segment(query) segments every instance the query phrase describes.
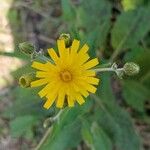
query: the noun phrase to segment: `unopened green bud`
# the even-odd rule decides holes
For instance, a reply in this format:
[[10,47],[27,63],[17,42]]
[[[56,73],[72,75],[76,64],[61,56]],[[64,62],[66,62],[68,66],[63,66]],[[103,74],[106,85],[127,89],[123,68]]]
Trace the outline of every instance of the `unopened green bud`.
[[19,44],[19,49],[23,52],[28,55],[30,55],[34,52],[35,48],[33,44],[29,42],[24,42]]
[[123,66],[124,72],[126,75],[131,76],[138,74],[140,70],[140,68],[136,63],[132,62],[129,62],[127,63]]
[[65,44],[67,48],[71,46],[72,42],[70,35],[71,34],[67,34],[63,33],[59,36],[60,41],[62,38],[65,42]]
[[35,79],[35,74],[33,73],[28,73],[30,74],[25,74],[20,77],[19,80],[19,85],[24,88],[30,87],[31,82],[35,80],[36,78]]

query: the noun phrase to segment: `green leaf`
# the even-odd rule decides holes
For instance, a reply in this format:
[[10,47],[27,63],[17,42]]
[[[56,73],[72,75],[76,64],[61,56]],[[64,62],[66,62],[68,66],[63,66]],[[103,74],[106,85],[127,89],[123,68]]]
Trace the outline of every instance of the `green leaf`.
[[76,16],[74,8],[70,0],[61,0],[61,4],[63,12],[63,16],[66,21],[70,21],[74,20]]
[[82,128],[81,132],[83,140],[86,142],[87,146],[92,147],[93,142],[93,138],[90,130],[90,124],[87,120],[82,118],[83,119],[82,124]]
[[[83,1],[76,10],[77,16],[77,26],[82,28],[86,28],[88,32],[91,31],[93,31],[93,29],[98,26],[102,27],[105,23],[106,22],[110,19],[111,15],[111,6],[109,2],[104,0],[93,0],[95,1],[87,0],[83,0]],[[99,34],[101,34],[101,31],[99,31]],[[93,27],[94,24],[94,28]]]
[[122,12],[120,16],[118,18],[116,22],[112,31],[112,38],[111,43],[112,41],[113,48],[120,52],[121,50],[130,48],[134,46],[142,39],[143,39],[146,34],[150,29],[150,17],[149,13],[150,9],[149,7],[145,8],[140,8],[136,10],[132,11]]
[[135,81],[130,81],[125,80],[123,83],[123,96],[125,100],[127,103],[128,104],[135,109],[139,111],[144,112],[144,107],[145,101],[149,98],[150,94],[149,95],[149,90],[148,90],[141,84]]
[[[32,132],[31,129],[33,125],[34,124],[35,124],[36,119],[35,117],[30,115],[26,115],[26,116],[17,117],[17,118],[12,121],[11,121],[10,125],[11,131],[11,135],[14,137],[26,136],[29,137],[26,135],[30,133],[28,132]],[[31,136],[30,137],[31,139]]]
[[132,123],[131,118],[127,112],[126,112],[121,108],[117,105],[114,95],[112,91],[111,83],[111,79],[109,74],[106,74],[101,76],[101,81],[102,79],[101,85],[98,90],[99,97],[96,96],[95,99],[97,103],[97,109],[95,109],[95,117],[97,117],[93,120],[97,120],[99,124],[103,129],[109,136],[112,140],[116,149],[119,150],[141,150],[141,145],[139,137],[136,132],[134,128]]
[[[104,0],[93,0],[95,1],[88,0],[84,0],[79,7],[76,8],[76,12],[77,16],[76,21],[76,27],[80,29],[79,31],[82,41],[86,41],[90,47],[90,54],[93,56],[95,56],[95,51],[97,48],[98,47],[102,49],[104,46],[106,42],[107,35],[110,29],[111,25],[110,21],[111,15],[111,6],[109,2]],[[93,27],[94,25],[94,29]]]
[[13,57],[25,60],[29,60],[30,58],[22,53],[20,52],[14,51],[16,52],[0,52],[0,55],[5,56]]
[[110,104],[109,106],[104,104],[99,107],[98,107],[95,113],[96,118],[95,118],[103,129],[109,136],[111,138],[116,149],[117,150],[141,150],[141,143],[139,137],[136,132],[134,128],[130,117],[127,112],[126,112],[119,107],[115,104]]
[[41,148],[41,150],[60,150],[61,147],[61,150],[64,150],[75,147],[78,145],[81,140],[81,135],[80,131],[81,125],[79,118],[79,116],[82,116],[83,114],[83,112],[81,108],[80,107],[76,107],[76,108],[69,109],[65,109],[62,115],[60,116],[60,120],[54,125],[52,133],[49,136],[46,141]]
[[108,136],[100,126],[99,126],[95,123],[92,124],[92,130],[91,128],[93,137],[94,144],[93,142],[94,148],[94,150],[101,150],[99,149],[106,150],[111,150],[112,148],[112,144],[109,137]]
[[36,71],[31,67],[31,63],[27,63],[26,65],[22,66],[16,70],[11,72],[12,76],[16,79],[19,80],[20,77],[24,74],[34,72]]
[[147,74],[149,71],[150,61],[149,57],[150,55],[150,51],[144,51],[141,53],[140,54],[138,57],[134,58],[135,62],[137,62],[140,66],[139,78],[143,76],[141,75]]
[[150,90],[150,69],[149,71],[150,61],[149,57],[150,55],[150,51],[141,49],[142,48],[137,47],[136,49],[136,47],[131,50],[133,51],[131,51],[127,53],[126,52],[125,59],[126,63],[128,61],[132,61],[136,63],[140,66],[140,70],[139,74],[136,74],[138,75],[132,77],[132,79],[130,76],[130,79],[136,80],[136,81],[141,83],[145,86]]
[[37,117],[38,118],[43,118],[48,115],[50,116],[54,113],[54,109],[53,107],[50,109],[46,111],[45,110],[42,106],[43,106],[43,102],[37,94],[37,89],[26,88],[22,88],[18,87],[11,91],[11,93],[13,96],[15,100],[13,103],[13,105],[8,108],[4,113],[3,111],[3,116],[9,118],[17,117],[25,115],[29,115],[31,114]]
[[122,4],[125,11],[135,9],[139,6],[143,4],[144,2],[144,0],[122,0]]
[[124,62],[132,61],[136,61],[134,60],[140,56],[141,58],[141,55],[145,52],[146,52],[142,47],[138,45],[139,46],[132,47],[131,51],[126,52],[124,58]]
[[98,88],[98,92],[97,92],[99,96],[104,103],[110,104],[114,102],[115,101],[115,97],[112,91],[111,82],[111,74],[110,73],[107,73],[103,74],[100,76],[99,77],[101,81],[101,83],[99,87]]
[[100,150],[98,149],[107,150],[111,150],[112,148],[112,144],[110,139],[103,129],[95,122],[91,125],[90,123],[85,120],[83,120],[82,133],[83,138],[88,146],[93,150]]

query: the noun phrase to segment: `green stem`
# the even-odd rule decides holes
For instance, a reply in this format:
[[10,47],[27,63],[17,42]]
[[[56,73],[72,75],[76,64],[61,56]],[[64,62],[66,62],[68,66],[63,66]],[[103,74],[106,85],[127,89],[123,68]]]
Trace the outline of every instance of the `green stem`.
[[60,116],[64,110],[65,109],[61,109],[55,117],[53,117],[53,121],[55,121],[59,120]]
[[124,69],[122,68],[115,69],[113,68],[96,68],[98,69],[94,69],[97,73],[100,72],[111,72],[122,71]]
[[48,136],[51,132],[52,131],[52,127],[49,127],[42,138],[40,142],[34,150],[40,150],[41,146],[43,145],[46,140]]
[[[47,139],[52,130],[52,127],[49,127],[45,133],[41,140],[37,146],[34,150],[40,150],[41,147]],[[57,114],[56,116],[52,118],[52,120],[53,122],[58,121],[59,121],[60,116],[64,110],[65,109],[61,109]]]

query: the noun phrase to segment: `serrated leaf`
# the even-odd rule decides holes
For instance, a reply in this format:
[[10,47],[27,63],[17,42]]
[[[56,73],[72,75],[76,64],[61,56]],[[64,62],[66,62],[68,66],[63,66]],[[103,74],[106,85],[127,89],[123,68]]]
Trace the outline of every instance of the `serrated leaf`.
[[109,73],[104,73],[106,74],[102,74],[102,75],[98,77],[101,79],[101,83],[99,87],[98,88],[98,92],[97,92],[102,101],[104,101],[104,102],[109,104],[115,101],[115,97],[112,91],[111,82],[111,74]]
[[29,132],[27,131],[32,129],[31,128],[36,121],[37,121],[35,117],[30,115],[26,115],[28,116],[24,116],[18,117],[12,121],[11,120],[10,127],[11,131],[11,135],[14,137],[26,136],[26,132]]
[[145,101],[149,98],[150,94],[149,95],[149,90],[147,89],[141,84],[135,81],[129,81],[125,80],[123,84],[123,96],[125,100],[130,106],[139,111],[144,112],[144,107]]
[[13,103],[13,105],[11,106],[3,112],[3,116],[11,118],[16,117],[22,116],[24,115],[28,115],[32,114],[33,115],[38,117],[36,118],[42,118],[46,116],[47,115],[52,115],[54,111],[54,109],[53,107],[50,109],[46,111],[45,110],[42,106],[43,106],[43,101],[38,97],[37,93],[37,89],[24,88],[16,87],[15,89],[11,91],[11,93],[13,96],[15,100]]
[[88,146],[89,147],[93,150],[100,150],[98,149],[107,150],[111,150],[112,148],[112,144],[110,139],[103,129],[95,122],[92,124],[85,120],[83,120],[82,133],[83,138]]
[[83,120],[82,123],[82,130],[81,131],[83,139],[87,145],[87,146],[91,147],[93,143],[93,138],[90,131],[90,125],[87,120]]
[[136,9],[136,8],[144,3],[144,0],[122,0],[122,4],[125,11],[130,10]]
[[29,63],[27,64],[23,66],[22,66],[16,70],[11,72],[12,76],[16,79],[19,80],[19,79],[23,74],[30,73],[36,71],[31,67],[31,63]]
[[141,145],[139,137],[136,132],[134,128],[130,117],[128,113],[118,106],[115,100],[114,93],[113,95],[112,89],[110,85],[111,85],[110,75],[107,75],[107,77],[105,73],[105,75],[101,76],[103,82],[101,84],[101,90],[99,87],[99,93],[98,91],[99,97],[96,96],[95,99],[97,103],[97,108],[95,111],[96,120],[97,120],[100,125],[112,139],[116,149],[119,150],[141,150]]
[[110,139],[107,134],[106,134],[102,128],[95,123],[92,124],[92,130],[91,128],[92,132],[91,130],[93,137],[93,142],[94,140],[93,147],[94,145],[94,150],[101,150],[99,149],[106,150],[111,150],[112,148],[112,144]]
[[13,57],[25,60],[28,61],[26,60],[30,60],[30,58],[22,53],[20,52],[14,51],[16,52],[0,52],[0,55],[5,56]]
[[[76,10],[77,17],[76,24],[77,28],[81,29],[79,32],[82,39],[82,41],[86,41],[90,47],[90,54],[93,56],[95,56],[95,51],[97,48],[98,47],[103,48],[105,44],[107,35],[111,26],[110,20],[111,16],[111,6],[109,2],[104,0],[99,1],[99,0],[92,1],[90,0],[84,0],[79,6]],[[93,27],[94,24],[94,29]]]
[[111,104],[106,106],[104,104],[96,110],[96,119],[100,125],[106,132],[111,138],[116,149],[117,150],[141,150],[141,143],[139,137],[136,132],[134,128],[130,117],[127,112],[124,111],[115,104]]
[[141,46],[136,46],[132,48],[131,51],[129,51],[125,54],[124,59],[125,62],[134,61],[135,61],[136,58],[142,55],[145,51]]
[[141,49],[142,48],[136,47],[138,48],[133,48],[131,52],[126,53],[125,58],[126,63],[128,61],[132,61],[136,63],[140,66],[140,70],[139,74],[136,74],[138,75],[132,77],[132,79],[130,76],[130,79],[134,80],[141,83],[149,89],[150,89],[150,69],[149,71],[150,61],[149,57],[150,55],[150,51]]
[[41,148],[41,150],[65,150],[74,147],[76,147],[79,143],[81,139],[81,135],[80,130],[81,127],[79,117],[83,115],[83,113],[82,109],[79,108],[81,107],[78,107],[70,109],[65,109],[63,113],[57,123],[55,124],[52,132],[47,139],[47,140],[43,145]]
[[114,49],[117,49],[117,51],[121,51],[121,50],[130,48],[135,46],[146,34],[150,29],[150,17],[149,13],[150,9],[149,7],[145,8],[147,7],[143,8],[140,8],[136,10],[132,11],[122,12],[120,16],[118,18],[116,22],[112,31],[112,39],[111,41]]
[[75,19],[76,16],[74,8],[70,0],[61,0],[61,4],[63,12],[63,16],[66,21],[70,21]]

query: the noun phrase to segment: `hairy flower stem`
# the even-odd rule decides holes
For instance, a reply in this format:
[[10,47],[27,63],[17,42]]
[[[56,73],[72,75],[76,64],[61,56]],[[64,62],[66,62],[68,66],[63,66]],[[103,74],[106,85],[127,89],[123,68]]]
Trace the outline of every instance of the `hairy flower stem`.
[[93,70],[97,73],[100,72],[110,72],[123,71],[123,68],[113,69],[115,68],[98,68],[96,69]]
[[[37,146],[34,150],[40,150],[41,147],[47,139],[52,130],[53,127],[52,126],[48,127],[48,128],[44,135]],[[61,109],[57,114],[56,116],[52,118],[52,120],[53,122],[58,121],[59,121],[60,116],[64,110],[65,109]]]
[[124,68],[118,68],[117,64],[115,63],[113,63],[111,67],[107,68],[109,67],[105,68],[98,68],[93,70],[97,73],[102,72],[115,72],[116,76],[117,75],[121,80],[124,74]]
[[52,130],[52,127],[49,127],[45,133],[41,140],[37,146],[34,150],[40,150],[41,147],[44,143],[48,137]]
[[60,117],[60,116],[64,110],[65,109],[61,109],[57,114],[54,118],[53,116],[53,121],[58,121]]

